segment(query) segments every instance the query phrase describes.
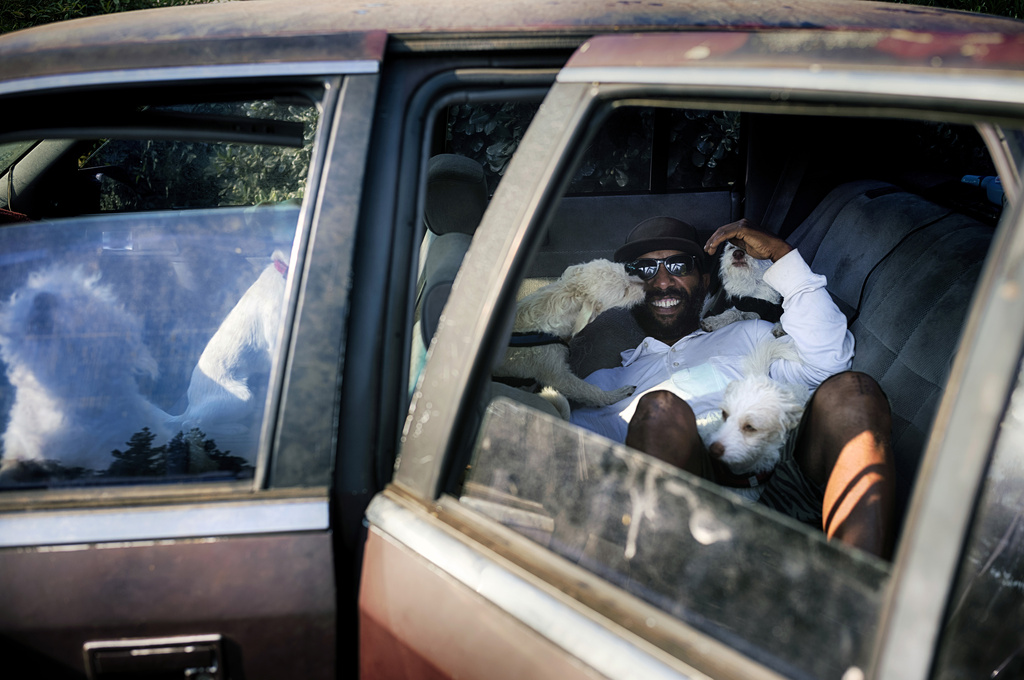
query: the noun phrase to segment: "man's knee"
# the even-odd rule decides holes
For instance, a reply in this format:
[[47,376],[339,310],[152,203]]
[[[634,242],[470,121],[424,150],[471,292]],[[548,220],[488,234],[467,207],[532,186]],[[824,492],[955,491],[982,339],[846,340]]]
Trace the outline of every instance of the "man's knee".
[[884,429],[890,428],[890,409],[888,399],[879,384],[870,376],[864,373],[855,371],[847,371],[832,376],[825,380],[816,391],[811,403],[813,413],[823,415],[830,418],[843,417],[858,419],[865,418]]
[[678,424],[692,423],[695,427],[696,418],[691,408],[687,402],[673,393],[663,390],[646,393],[638,400],[636,410],[633,418],[634,422],[638,417],[645,420],[663,420],[669,423]]

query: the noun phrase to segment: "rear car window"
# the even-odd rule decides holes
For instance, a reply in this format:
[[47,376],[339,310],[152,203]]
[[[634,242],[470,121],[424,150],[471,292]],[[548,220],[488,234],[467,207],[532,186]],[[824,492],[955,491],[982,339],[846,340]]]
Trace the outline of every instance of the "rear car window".
[[[315,98],[241,97],[167,103],[165,93],[155,106],[138,97],[115,98],[108,124],[68,114],[52,138],[39,139],[7,169],[1,201],[0,354],[5,370],[0,382],[1,488],[15,489],[121,483],[251,479],[254,473],[272,366],[277,355],[296,235],[318,118]],[[3,133],[16,136],[20,119]]]

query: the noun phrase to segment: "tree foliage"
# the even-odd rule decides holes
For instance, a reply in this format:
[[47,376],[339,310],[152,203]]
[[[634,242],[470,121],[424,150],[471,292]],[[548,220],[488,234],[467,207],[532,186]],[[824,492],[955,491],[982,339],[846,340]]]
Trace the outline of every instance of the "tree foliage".
[[182,5],[207,4],[227,0],[0,0],[0,33],[60,21],[116,12]]

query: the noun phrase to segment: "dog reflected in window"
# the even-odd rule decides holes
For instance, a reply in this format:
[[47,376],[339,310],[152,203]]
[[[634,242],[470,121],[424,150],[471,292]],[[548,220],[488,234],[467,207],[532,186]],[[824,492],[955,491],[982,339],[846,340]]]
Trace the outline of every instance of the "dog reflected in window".
[[141,395],[137,381],[141,377],[156,378],[158,365],[143,341],[141,321],[121,305],[110,288],[101,283],[99,274],[80,266],[55,266],[34,272],[0,311],[0,356],[6,364],[7,377],[15,393],[3,439],[3,470],[26,464],[55,462],[66,468],[104,469],[113,462],[112,452],[126,443],[144,427],[158,440],[167,440],[172,418]]
[[187,431],[197,428],[216,441],[220,447],[230,449],[253,463],[259,438],[271,365],[281,327],[282,310],[287,293],[288,255],[279,249],[273,253],[270,264],[265,266],[257,279],[246,291],[225,318],[204,349],[192,374],[187,393],[189,406],[178,419],[181,429]]

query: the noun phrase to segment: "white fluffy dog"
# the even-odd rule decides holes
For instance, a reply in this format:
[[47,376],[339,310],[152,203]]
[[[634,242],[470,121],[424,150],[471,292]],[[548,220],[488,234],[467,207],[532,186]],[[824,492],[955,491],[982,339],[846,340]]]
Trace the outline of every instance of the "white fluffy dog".
[[16,392],[7,428],[3,435],[3,470],[8,471],[23,463],[55,462],[67,468],[105,469],[110,465],[114,448],[124,450],[131,436],[146,427],[162,442],[168,435],[168,415],[150,403],[140,392],[135,378],[142,375],[157,376],[157,363],[143,343],[141,323],[119,304],[110,288],[100,284],[100,274],[87,274],[82,267],[53,267],[32,273],[26,284],[13,295],[0,312],[0,356],[7,365],[7,377]]
[[755,501],[763,491],[762,485],[778,463],[789,432],[798,426],[809,394],[806,386],[781,383],[769,377],[768,370],[771,364],[778,360],[799,361],[798,353],[792,343],[777,340],[769,340],[758,345],[746,360],[744,377],[727,385],[722,402],[722,421],[717,430],[705,437],[705,441],[712,456],[722,461],[739,479],[722,484]]
[[553,403],[565,420],[570,416],[567,398],[588,406],[598,407],[614,403],[631,395],[635,387],[625,387],[611,391],[604,391],[584,381],[572,373],[568,365],[568,341],[602,312],[617,307],[632,307],[644,301],[645,295],[643,283],[639,278],[628,275],[623,265],[602,259],[568,267],[560,278],[519,301],[513,328],[514,333],[540,333],[552,336],[546,344],[509,348],[503,362],[493,374],[498,377],[533,379],[546,388],[540,394]]
[[193,372],[188,389],[188,407],[178,419],[184,432],[196,427],[215,441],[221,450],[229,450],[253,464],[262,420],[266,383],[280,327],[283,303],[286,297],[287,255],[281,251],[275,251],[272,260],[227,315],[204,349]]
[[718,294],[708,298],[703,311],[701,325],[704,330],[710,332],[739,320],[764,319],[775,323],[774,333],[777,338],[784,334],[779,319],[782,312],[780,294],[764,281],[764,273],[773,263],[769,260],[755,259],[733,244],[726,242],[722,252],[719,269],[719,277],[722,287]]

